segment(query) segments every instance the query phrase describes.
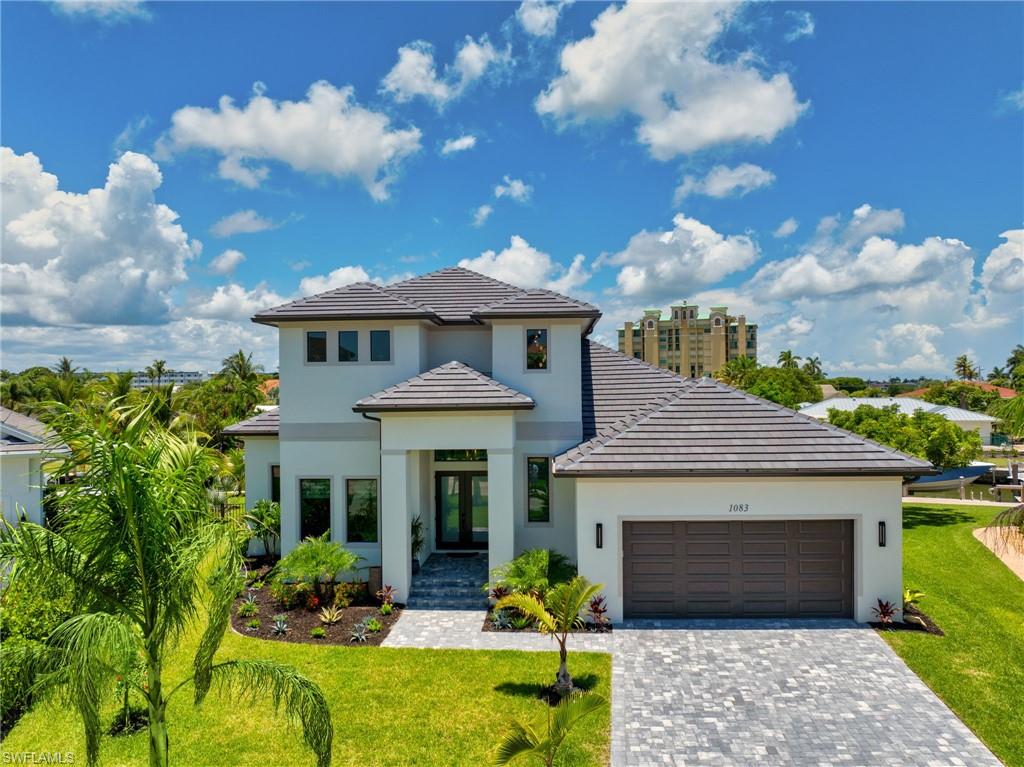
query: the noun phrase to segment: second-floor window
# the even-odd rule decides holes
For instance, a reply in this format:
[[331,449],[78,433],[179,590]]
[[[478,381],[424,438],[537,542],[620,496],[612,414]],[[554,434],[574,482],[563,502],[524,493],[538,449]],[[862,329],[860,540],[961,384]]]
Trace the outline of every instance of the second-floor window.
[[358,361],[358,331],[340,331],[338,335],[338,362],[354,362]]
[[527,370],[548,370],[548,333],[547,329],[527,329],[526,334],[526,366]]
[[307,331],[306,336],[306,361],[312,363],[327,362],[327,331]]
[[386,362],[391,360],[391,334],[390,330],[370,330],[370,362]]

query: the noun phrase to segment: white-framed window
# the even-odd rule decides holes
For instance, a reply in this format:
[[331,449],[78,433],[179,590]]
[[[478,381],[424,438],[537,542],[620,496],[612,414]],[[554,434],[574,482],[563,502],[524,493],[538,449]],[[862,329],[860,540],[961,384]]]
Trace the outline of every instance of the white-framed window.
[[338,332],[338,361],[343,363],[359,361],[359,332],[356,330],[343,330]]
[[379,539],[379,506],[378,479],[374,477],[351,477],[345,479],[346,503],[345,509],[346,517],[346,542],[350,544],[359,543],[377,543]]
[[370,362],[390,362],[392,358],[391,337],[391,330],[371,330],[369,334],[370,338]]
[[327,363],[327,331],[320,330],[318,331],[306,331],[305,337],[306,345],[306,349],[305,358],[307,363]]
[[309,537],[317,537],[322,535],[331,528],[332,486],[331,477],[319,476],[314,477],[299,477],[298,482],[299,512],[300,522],[300,540],[304,540]]
[[551,459],[547,456],[527,456],[526,461],[526,480],[527,484],[526,503],[526,524],[538,524],[545,525],[551,523]]
[[547,328],[527,328],[525,338],[525,347],[526,369],[530,371],[545,371],[549,369],[549,333]]

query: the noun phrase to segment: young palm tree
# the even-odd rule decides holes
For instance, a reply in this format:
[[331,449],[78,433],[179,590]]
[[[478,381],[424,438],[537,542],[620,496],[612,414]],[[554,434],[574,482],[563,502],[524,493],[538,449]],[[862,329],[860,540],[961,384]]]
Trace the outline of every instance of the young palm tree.
[[546,767],[552,767],[558,750],[572,729],[582,718],[603,708],[607,703],[606,699],[596,694],[586,694],[577,691],[560,700],[553,713],[549,706],[546,733],[542,733],[530,725],[515,720],[500,742],[493,759],[492,763],[498,767],[505,765],[521,757],[531,758],[538,761]]
[[64,356],[54,365],[54,372],[62,378],[68,378],[72,377],[77,373],[79,369],[73,365],[71,360],[68,357]]
[[221,374],[227,376],[235,378],[242,381],[252,381],[257,378],[257,374],[263,370],[262,365],[252,363],[252,353],[246,355],[241,348],[238,351],[223,359]]
[[555,690],[561,695],[568,695],[573,689],[573,680],[567,668],[567,643],[569,635],[583,624],[580,614],[591,600],[602,588],[602,584],[591,584],[583,576],[577,576],[570,581],[557,585],[546,593],[543,602],[531,594],[513,594],[500,599],[495,606],[496,610],[513,608],[536,620],[542,632],[550,634],[559,645],[560,664],[556,677]]
[[795,354],[790,350],[784,350],[779,353],[777,362],[779,367],[786,369],[793,369],[797,368],[801,357]]
[[758,366],[756,359],[752,357],[742,356],[728,361],[715,375],[722,382],[737,388],[745,388],[751,381]]
[[[190,686],[198,706],[212,689],[238,697],[265,694],[302,723],[306,744],[316,753],[319,767],[330,765],[333,731],[327,704],[319,688],[293,668],[269,661],[214,660],[229,621],[233,601],[242,585],[240,541],[248,534],[239,521],[217,519],[207,508],[206,484],[218,469],[217,455],[188,436],[179,436],[157,425],[145,407],[120,411],[119,418],[97,419],[68,408],[56,410],[51,426],[72,451],[59,473],[78,472],[77,481],[56,491],[58,532],[28,523],[0,531],[0,561],[12,582],[57,584],[71,591],[78,613],[58,627],[43,647],[16,660],[35,680],[35,691],[58,691],[80,713],[85,727],[87,764],[97,763],[101,738],[100,703],[120,675],[148,705],[149,767],[166,767],[169,760],[168,702]],[[205,626],[196,651],[191,674],[173,681],[166,678],[169,655],[180,639],[205,617]],[[138,682],[128,671],[141,664],[146,671]]]
[[954,372],[961,380],[966,381],[974,380],[978,377],[978,373],[977,369],[970,360],[967,355],[960,355],[955,361],[954,368]]

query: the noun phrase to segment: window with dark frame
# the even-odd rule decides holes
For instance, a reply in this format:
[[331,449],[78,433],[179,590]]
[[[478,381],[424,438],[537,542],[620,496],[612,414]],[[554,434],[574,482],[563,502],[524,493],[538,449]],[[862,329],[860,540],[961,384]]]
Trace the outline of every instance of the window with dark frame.
[[526,366],[528,370],[548,370],[548,333],[547,329],[527,329],[526,334]]
[[376,543],[378,539],[378,502],[377,479],[346,479],[346,539],[348,543]]
[[358,361],[358,331],[351,330],[349,331],[340,331],[338,335],[338,362],[354,362]]
[[327,361],[327,331],[307,331],[306,336],[306,361],[314,363]]
[[391,360],[391,330],[370,330],[370,361],[375,362],[386,362]]
[[281,474],[280,465],[275,465],[270,466],[270,489],[271,501],[280,503],[281,499]]
[[550,457],[527,457],[527,480],[528,484],[527,503],[527,522],[532,523],[550,523],[551,519],[550,510]]
[[300,510],[300,538],[317,537],[322,535],[330,529],[331,491],[331,481],[327,478],[304,478],[299,480]]

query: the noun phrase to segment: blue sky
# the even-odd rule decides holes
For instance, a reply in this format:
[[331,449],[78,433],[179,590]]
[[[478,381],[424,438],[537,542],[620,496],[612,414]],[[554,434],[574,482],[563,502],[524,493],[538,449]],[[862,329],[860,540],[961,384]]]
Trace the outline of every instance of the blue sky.
[[460,263],[526,286],[546,286],[592,300],[606,312],[597,335],[613,342],[615,326],[648,307],[684,300],[727,305],[761,324],[761,359],[769,362],[782,347],[822,358],[828,372],[876,375],[948,375],[954,356],[967,351],[989,370],[1022,338],[1024,278],[1024,5],[1005,3],[670,5],[545,4],[527,3],[120,3],[10,4],[2,5],[3,367],[17,369],[65,354],[94,369],[139,367],[160,356],[176,367],[209,368],[240,345],[271,369],[277,364],[274,333],[246,321],[254,309],[359,279],[387,280]]

